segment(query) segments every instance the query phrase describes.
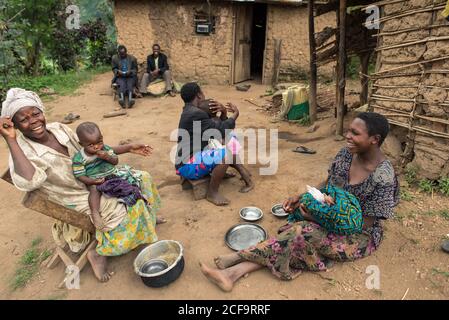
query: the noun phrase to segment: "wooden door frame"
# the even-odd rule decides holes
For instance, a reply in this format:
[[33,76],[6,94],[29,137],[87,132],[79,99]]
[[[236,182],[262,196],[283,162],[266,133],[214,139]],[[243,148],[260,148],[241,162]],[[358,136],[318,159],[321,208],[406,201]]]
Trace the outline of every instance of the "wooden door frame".
[[236,29],[236,22],[237,16],[236,11],[236,7],[234,3],[231,4],[232,20],[232,29],[233,27],[232,34],[232,43],[231,62],[231,68],[230,81],[230,85],[234,85],[235,83],[235,57]]
[[[236,54],[235,56],[237,38],[236,40],[237,32],[236,28],[237,24],[237,11],[239,6],[244,6],[251,7],[253,11],[253,3],[239,3],[241,4],[236,3],[232,3],[232,10],[233,16],[232,14],[233,26],[233,37],[231,65],[231,75],[230,77],[231,81],[231,85],[232,85],[236,84],[235,79],[235,62]],[[252,38],[251,36],[251,40],[252,42]]]
[[[232,17],[232,47],[231,60],[230,77],[229,77],[231,86],[235,84],[235,58],[236,40],[237,10],[236,4],[232,3],[231,7]],[[268,31],[269,17],[270,5],[266,3],[267,9],[266,14],[265,37],[265,45],[263,54],[262,77],[261,81],[263,85],[264,83],[267,52],[268,42]],[[245,5],[253,5],[251,2]]]
[[268,41],[268,30],[269,18],[270,4],[266,4],[266,16],[265,35],[265,43],[263,55],[262,75],[262,79],[261,80],[262,84],[265,84],[265,72],[266,62],[267,54],[266,56],[267,51]]

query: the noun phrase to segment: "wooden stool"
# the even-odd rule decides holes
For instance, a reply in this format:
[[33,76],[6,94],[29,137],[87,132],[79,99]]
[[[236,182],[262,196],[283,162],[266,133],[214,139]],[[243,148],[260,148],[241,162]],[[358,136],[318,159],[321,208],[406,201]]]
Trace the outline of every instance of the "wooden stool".
[[183,191],[184,190],[188,190],[192,189],[193,191],[194,199],[197,200],[201,200],[206,198],[209,184],[210,182],[210,176],[206,176],[206,177],[196,180],[190,180],[183,178],[181,178],[181,183]]
[[[90,233],[91,235],[91,241],[86,248],[82,251],[80,256],[75,263],[62,248],[57,247],[53,255],[49,260],[46,266],[50,269],[56,266],[62,260],[66,266],[74,266],[78,267],[80,272],[87,263],[87,255],[88,251],[94,248],[97,243],[95,239],[95,229],[88,216],[67,208],[61,205],[55,203],[49,200],[47,195],[38,190],[27,192],[23,198],[22,203],[26,208],[72,225]],[[8,169],[0,178],[8,183],[13,184],[9,171]],[[59,284],[57,288],[63,288],[69,276],[68,274]]]

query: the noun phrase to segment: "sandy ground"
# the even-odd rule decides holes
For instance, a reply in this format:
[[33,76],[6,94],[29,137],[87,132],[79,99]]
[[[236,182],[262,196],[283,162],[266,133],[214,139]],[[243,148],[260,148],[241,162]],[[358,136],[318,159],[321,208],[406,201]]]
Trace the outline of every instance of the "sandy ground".
[[[180,278],[167,287],[159,289],[147,288],[133,271],[133,260],[142,247],[124,256],[109,259],[116,274],[108,283],[102,284],[95,279],[91,267],[87,266],[81,273],[81,287],[78,291],[55,288],[64,275],[63,263],[51,270],[41,267],[39,272],[25,288],[12,291],[8,285],[16,270],[18,261],[33,239],[42,236],[44,247],[54,248],[50,231],[51,219],[22,207],[20,201],[23,194],[4,182],[0,182],[0,269],[0,298],[7,299],[260,299],[401,299],[408,289],[405,299],[449,299],[449,276],[436,271],[449,272],[449,256],[438,249],[441,240],[449,231],[449,221],[439,216],[418,215],[412,216],[409,212],[447,209],[448,200],[437,196],[433,198],[417,194],[413,202],[402,202],[397,211],[399,217],[386,223],[386,238],[378,251],[370,257],[352,263],[338,264],[326,273],[304,273],[295,280],[288,282],[278,280],[266,270],[258,271],[239,281],[231,293],[224,293],[205,279],[198,267],[199,260],[212,265],[214,255],[232,252],[224,244],[224,234],[232,225],[241,222],[237,211],[243,206],[256,205],[266,213],[260,223],[272,236],[285,221],[272,216],[269,211],[273,204],[281,202],[286,196],[302,191],[306,184],[314,185],[325,178],[329,163],[344,143],[333,141],[333,119],[327,118],[318,122],[319,128],[315,133],[306,133],[306,128],[291,123],[272,123],[269,116],[244,100],[253,98],[256,103],[264,102],[259,97],[267,87],[254,84],[248,92],[238,92],[233,87],[204,86],[205,95],[223,102],[229,101],[239,105],[241,112],[237,127],[279,129],[279,166],[276,176],[259,176],[260,165],[249,165],[257,186],[250,194],[240,194],[238,190],[241,184],[238,179],[227,180],[220,190],[233,201],[228,207],[218,208],[206,201],[194,201],[190,191],[182,192],[169,157],[169,153],[176,143],[169,140],[171,132],[176,129],[183,104],[180,98],[140,98],[126,117],[103,119],[103,114],[116,108],[109,91],[110,74],[97,76],[95,81],[82,87],[74,96],[61,97],[47,104],[49,121],[61,120],[66,112],[78,112],[83,120],[95,121],[101,126],[106,143],[114,145],[125,139],[152,144],[154,152],[150,159],[125,154],[120,161],[150,172],[160,188],[163,204],[160,214],[166,217],[170,222],[157,228],[159,239],[174,239],[180,241],[185,249],[186,267]],[[368,290],[365,285],[367,266],[377,265],[381,271],[380,290]],[[316,155],[305,155],[290,152],[299,143],[318,150]],[[7,168],[7,149],[2,139],[0,146],[1,171]]]

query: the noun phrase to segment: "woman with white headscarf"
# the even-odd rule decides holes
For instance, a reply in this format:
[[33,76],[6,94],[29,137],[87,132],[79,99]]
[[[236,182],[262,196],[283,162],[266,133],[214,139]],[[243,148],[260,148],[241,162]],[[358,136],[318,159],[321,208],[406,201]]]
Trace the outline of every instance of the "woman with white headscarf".
[[[8,90],[6,99],[2,105],[0,121],[0,133],[4,138],[10,150],[9,168],[14,185],[22,191],[30,191],[38,189],[46,193],[51,201],[89,215],[90,211],[88,203],[89,193],[84,184],[80,182],[72,175],[72,156],[81,149],[77,138],[70,128],[60,123],[46,123],[43,104],[38,95],[33,92],[18,88]],[[133,207],[126,207],[123,203],[119,203],[116,198],[108,198],[102,197],[100,213],[104,223],[101,227],[98,227],[95,236],[98,242],[97,247],[88,253],[88,258],[98,279],[103,282],[109,280],[111,273],[107,271],[106,257],[122,255],[142,244],[157,241],[157,236],[155,231],[156,213],[160,207],[160,197],[151,177],[147,172],[139,171],[141,175],[141,190],[149,204],[140,199]],[[63,246],[67,243],[73,252],[79,252],[84,249],[90,240],[90,233],[61,222],[56,222],[52,229],[53,237],[58,245]],[[138,153],[136,149],[144,145],[136,145],[133,153]]]

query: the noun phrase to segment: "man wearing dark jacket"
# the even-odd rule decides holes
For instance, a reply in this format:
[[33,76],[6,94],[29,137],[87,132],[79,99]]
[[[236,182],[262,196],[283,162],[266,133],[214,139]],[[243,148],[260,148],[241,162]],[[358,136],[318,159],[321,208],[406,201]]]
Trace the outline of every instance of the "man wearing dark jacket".
[[125,46],[121,45],[118,48],[118,53],[112,57],[112,68],[114,75],[113,84],[114,82],[118,85],[119,97],[119,104],[123,107],[125,107],[125,97],[128,97],[128,105],[131,109],[135,102],[132,96],[134,87],[136,86],[137,72],[138,68],[137,65],[137,61],[135,57],[131,55],[127,54],[127,50]]
[[147,57],[147,72],[143,76],[140,83],[140,93],[144,94],[147,93],[147,88],[150,83],[155,80],[159,78],[164,79],[165,83],[165,92],[169,94],[173,97],[175,95],[173,91],[172,81],[172,77],[169,68],[167,56],[161,53],[160,52],[160,47],[157,43],[152,46],[153,53]]

